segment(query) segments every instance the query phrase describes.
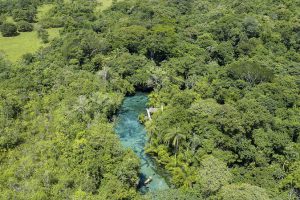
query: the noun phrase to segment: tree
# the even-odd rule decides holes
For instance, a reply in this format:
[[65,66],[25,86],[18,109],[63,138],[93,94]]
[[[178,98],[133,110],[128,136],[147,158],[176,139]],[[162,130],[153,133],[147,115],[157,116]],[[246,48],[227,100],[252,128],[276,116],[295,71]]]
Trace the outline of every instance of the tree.
[[168,131],[164,138],[164,141],[169,144],[171,141],[171,144],[175,151],[175,165],[177,165],[177,155],[179,150],[179,146],[181,141],[186,139],[186,135],[177,127],[176,128],[172,128],[172,129]]
[[231,181],[232,177],[232,175],[224,162],[221,161],[212,156],[205,156],[201,161],[201,166],[199,169],[196,183],[195,187],[200,190],[201,190],[202,193],[206,198],[214,194],[219,190],[225,185],[226,185]]
[[175,30],[173,26],[165,25],[157,25],[152,28],[151,32],[145,40],[146,46],[146,50],[145,54],[147,58],[152,59],[158,64],[163,61],[172,56],[174,49],[176,46],[177,40],[177,36]]
[[34,8],[30,8],[28,9],[17,9],[12,12],[12,16],[15,21],[21,21],[23,20],[31,23],[35,21],[36,10]]
[[17,31],[17,26],[15,24],[11,23],[5,23],[1,25],[1,28],[2,36],[6,37],[10,37],[15,36],[18,34]]
[[229,67],[228,72],[229,76],[235,79],[243,79],[251,84],[258,84],[258,83],[271,81],[273,78],[273,74],[272,70],[269,69],[258,61],[250,60],[239,60],[239,61],[232,63]]
[[180,140],[185,140],[186,138],[186,137],[178,127],[174,128],[168,131],[169,132],[165,135],[164,140],[165,142],[169,144],[171,141],[171,145],[175,148],[175,153],[176,151],[175,155],[178,151],[180,142],[182,141]]
[[5,15],[0,15],[0,26],[4,23],[6,19]]
[[49,33],[47,32],[48,31],[42,28],[39,28],[37,31],[38,36],[42,41],[44,43],[48,43],[49,41]]
[[258,37],[260,33],[260,25],[258,21],[253,17],[247,16],[249,17],[247,17],[243,20],[243,24],[244,30],[249,38],[256,37]]
[[20,21],[17,23],[18,31],[21,32],[29,32],[33,31],[33,27],[34,29],[33,25],[28,22],[24,21]]
[[115,44],[121,47],[123,46],[123,47],[127,48],[130,53],[137,53],[141,51],[144,47],[144,41],[147,34],[147,30],[145,27],[141,26],[138,26],[134,25],[136,26],[122,27],[118,32],[114,33],[116,34],[113,39]]
[[265,190],[265,189],[255,186],[247,184],[241,183],[243,184],[233,184],[225,186],[224,186],[218,194],[218,199],[223,200],[268,200],[270,199],[268,195]]
[[219,64],[220,65],[224,65],[230,63],[233,59],[234,53],[232,45],[230,42],[223,42],[218,45],[219,46],[213,47],[209,47],[209,51],[210,49],[212,59],[215,59]]
[[[299,195],[300,189],[300,161],[296,161],[298,162],[295,162],[291,165],[289,174],[283,179],[281,183],[282,187],[288,189],[293,193],[298,193]],[[295,194],[291,194],[293,195]]]

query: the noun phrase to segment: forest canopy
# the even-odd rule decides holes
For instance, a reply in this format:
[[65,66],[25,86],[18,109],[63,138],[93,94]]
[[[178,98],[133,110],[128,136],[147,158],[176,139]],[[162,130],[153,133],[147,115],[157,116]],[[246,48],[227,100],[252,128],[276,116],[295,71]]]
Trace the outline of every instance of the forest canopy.
[[[232,0],[132,0],[114,1],[110,7],[102,11],[94,8],[101,5],[95,0],[74,0],[70,1],[56,0],[1,0],[0,5],[0,23],[2,36],[16,36],[19,32],[37,30],[38,35],[47,45],[36,52],[25,54],[19,62],[13,64],[1,55],[0,62],[0,199],[165,199],[278,200],[296,200],[300,198],[300,13],[300,2],[287,0],[244,1]],[[114,131],[115,116],[125,96],[133,94],[138,91],[149,91],[149,107],[164,108],[153,114],[152,120],[142,119],[150,138],[145,149],[169,175],[171,189],[142,195],[137,191],[140,163],[134,152],[121,146],[119,139]],[[50,42],[46,28],[61,28],[60,36]],[[52,4],[47,13],[38,20],[37,13],[39,6]],[[16,24],[6,21],[11,16]]]

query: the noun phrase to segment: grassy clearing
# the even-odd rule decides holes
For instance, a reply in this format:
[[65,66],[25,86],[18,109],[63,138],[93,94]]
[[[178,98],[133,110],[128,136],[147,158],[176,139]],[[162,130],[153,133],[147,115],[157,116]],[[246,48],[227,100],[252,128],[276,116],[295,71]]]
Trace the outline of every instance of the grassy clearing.
[[[48,44],[43,44],[39,38],[37,37],[37,33],[38,32],[34,31],[33,32],[29,32],[21,33],[17,36],[15,37],[2,37],[0,33],[0,53],[4,53],[10,61],[15,62],[19,60],[22,56],[23,55],[27,53],[33,53],[37,51],[40,47],[44,47]],[[51,4],[46,4],[38,8],[37,20],[41,20],[49,11],[54,6]],[[111,6],[113,0],[98,0],[99,4],[99,6],[97,6],[95,12],[99,11],[100,12],[106,9],[110,6]],[[49,34],[49,39],[51,40],[55,38],[55,37],[59,37],[59,30],[61,30],[61,28],[50,28],[52,29],[47,29],[47,30]],[[6,21],[9,22],[15,23],[12,17],[7,17]],[[65,0],[66,3],[70,0]],[[35,26],[36,28],[36,23]]]
[[[37,32],[35,31],[33,32],[25,32],[15,37],[2,37],[0,34],[0,52],[3,52],[7,57],[10,61],[15,62],[19,60],[22,56],[23,55],[27,53],[32,53],[36,52],[39,48],[47,45],[48,44],[43,44],[39,38],[37,36]],[[49,34],[49,38],[50,40],[54,38],[59,36],[59,28],[53,28],[47,30]]]
[[40,46],[41,48],[41,42],[37,37],[37,33],[35,32],[27,32],[25,33],[21,33],[16,37],[0,37],[0,41],[1,47],[0,45],[0,50],[4,52],[4,53],[8,58],[10,60],[14,62],[16,62],[20,57],[26,53],[34,53]]
[[[48,45],[49,44],[43,44],[41,40],[37,37],[37,33],[38,32],[34,31],[32,32],[28,32],[20,33],[18,36],[14,37],[3,37],[0,33],[0,53],[4,53],[10,61],[15,62],[19,60],[22,56],[23,55],[27,53],[33,53],[37,51],[40,47],[44,47]],[[53,6],[52,4],[47,4],[38,8],[37,20],[39,20],[43,18],[49,11]],[[47,29],[47,30],[49,34],[49,40],[53,40],[55,37],[59,37],[59,30],[61,30],[61,28],[49,28],[51,29]],[[12,17],[7,17],[6,20],[8,22],[15,23]],[[37,27],[36,23],[35,25],[34,23],[35,27]]]

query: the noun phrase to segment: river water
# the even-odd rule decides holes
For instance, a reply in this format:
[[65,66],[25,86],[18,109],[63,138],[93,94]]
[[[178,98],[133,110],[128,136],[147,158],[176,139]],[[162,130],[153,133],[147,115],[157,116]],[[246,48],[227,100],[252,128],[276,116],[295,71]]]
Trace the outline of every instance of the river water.
[[[141,159],[140,179],[139,190],[143,193],[159,190],[163,190],[169,188],[164,178],[159,174],[159,170],[151,158],[151,157],[145,154],[144,148],[147,141],[147,136],[146,131],[143,125],[139,122],[138,117],[141,113],[146,113],[146,104],[148,101],[148,96],[144,93],[137,93],[136,95],[132,96],[125,97],[124,101],[118,114],[118,117],[115,129],[120,138],[122,145],[127,148],[131,148],[137,155]],[[152,181],[146,187],[143,183],[148,177],[152,177]]]

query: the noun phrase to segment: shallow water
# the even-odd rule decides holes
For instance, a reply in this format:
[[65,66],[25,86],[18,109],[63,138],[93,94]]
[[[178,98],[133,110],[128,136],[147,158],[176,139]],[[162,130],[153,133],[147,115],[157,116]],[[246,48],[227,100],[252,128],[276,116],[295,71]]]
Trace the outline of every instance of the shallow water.
[[161,190],[169,188],[165,180],[162,176],[158,174],[159,170],[153,161],[149,156],[145,154],[144,149],[145,145],[147,141],[146,131],[143,125],[139,122],[138,117],[141,113],[146,113],[146,103],[149,101],[145,93],[138,93],[133,96],[126,97],[121,107],[118,117],[117,123],[115,129],[120,138],[122,145],[127,148],[131,148],[138,156],[141,160],[140,179],[141,179],[140,183],[142,183],[150,176],[154,179],[146,186],[142,184],[139,184],[139,189],[143,194],[150,191]]

